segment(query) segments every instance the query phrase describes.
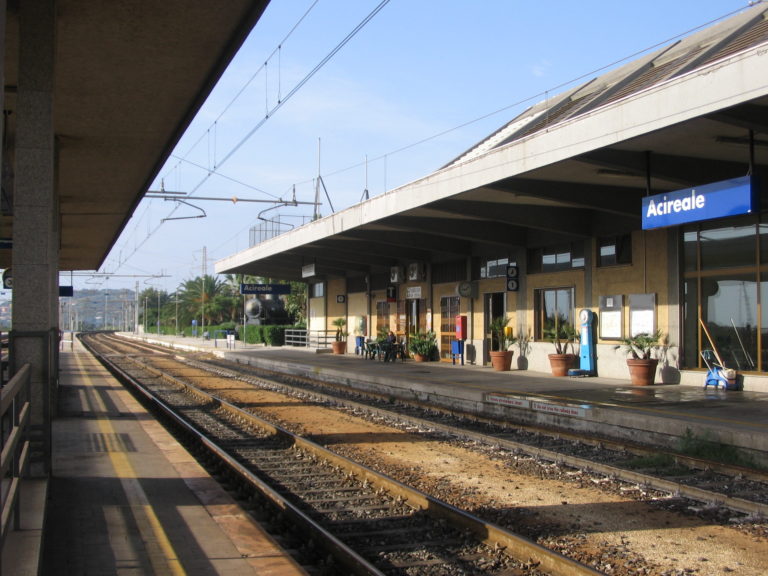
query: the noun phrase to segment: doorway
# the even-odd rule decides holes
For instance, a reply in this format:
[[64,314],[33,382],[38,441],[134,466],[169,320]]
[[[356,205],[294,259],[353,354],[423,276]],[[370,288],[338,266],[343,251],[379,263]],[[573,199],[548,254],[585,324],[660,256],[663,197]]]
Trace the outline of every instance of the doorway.
[[483,355],[485,364],[490,363],[490,351],[494,349],[496,335],[492,334],[490,330],[490,326],[494,319],[501,317],[505,314],[505,292],[497,292],[495,293],[488,293],[484,295],[484,325],[485,343]]
[[406,335],[426,331],[426,300],[422,299],[410,299],[406,301]]
[[461,300],[459,296],[441,297],[440,312],[440,333],[437,335],[440,343],[440,357],[444,360],[451,360],[451,343],[455,338],[456,323],[455,320],[456,316],[460,314],[460,302]]

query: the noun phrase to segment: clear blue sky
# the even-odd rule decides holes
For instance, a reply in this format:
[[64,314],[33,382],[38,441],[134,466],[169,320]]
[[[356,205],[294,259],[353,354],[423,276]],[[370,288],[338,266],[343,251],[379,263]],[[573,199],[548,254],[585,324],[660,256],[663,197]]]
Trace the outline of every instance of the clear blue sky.
[[[313,202],[318,168],[336,212],[360,201],[366,186],[371,197],[431,173],[536,102],[581,83],[660,44],[749,6],[747,0],[554,0],[546,2],[515,0],[392,0],[287,101],[289,93],[379,5],[379,0],[320,0],[290,34],[314,0],[273,0],[161,173],[166,190],[191,193],[195,196],[262,199],[290,198],[294,187],[298,201]],[[215,261],[247,248],[250,228],[259,223],[258,214],[273,204],[197,201],[207,217],[160,222],[164,218],[197,215],[196,209],[161,200],[143,200],[101,270],[119,275],[166,274],[171,277],[140,282],[140,290],[150,285],[172,292],[180,282],[201,275],[206,247],[208,273],[212,275]],[[75,288],[133,288],[137,279],[114,276],[106,282],[75,278]],[[297,225],[312,215],[311,205],[269,210],[284,222]],[[321,215],[332,213],[323,193]],[[283,105],[264,122],[265,116],[281,99]],[[261,122],[250,138],[245,137]]]

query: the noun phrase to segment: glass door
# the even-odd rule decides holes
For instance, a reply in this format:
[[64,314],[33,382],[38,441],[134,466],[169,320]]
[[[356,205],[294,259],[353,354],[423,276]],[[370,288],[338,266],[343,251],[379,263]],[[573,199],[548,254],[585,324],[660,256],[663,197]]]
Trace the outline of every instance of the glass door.
[[504,305],[505,301],[505,292],[498,292],[496,293],[488,293],[484,295],[484,331],[486,343],[484,354],[484,364],[490,363],[490,351],[494,349],[496,342],[494,341],[495,335],[491,333],[490,326],[493,320],[504,315],[505,313]]
[[455,338],[455,318],[460,312],[460,296],[441,297],[441,314],[440,331],[438,335],[438,340],[440,344],[440,359],[451,360],[451,343]]

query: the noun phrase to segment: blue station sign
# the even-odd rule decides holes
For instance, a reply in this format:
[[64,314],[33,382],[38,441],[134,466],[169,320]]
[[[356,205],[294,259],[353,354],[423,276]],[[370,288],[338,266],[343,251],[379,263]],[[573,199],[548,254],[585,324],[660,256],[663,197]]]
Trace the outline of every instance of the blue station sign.
[[754,176],[747,176],[643,198],[642,205],[642,229],[651,229],[679,225],[694,222],[751,213],[758,209],[758,187]]
[[252,284],[240,283],[240,294],[257,295],[286,295],[291,293],[291,286],[288,284]]

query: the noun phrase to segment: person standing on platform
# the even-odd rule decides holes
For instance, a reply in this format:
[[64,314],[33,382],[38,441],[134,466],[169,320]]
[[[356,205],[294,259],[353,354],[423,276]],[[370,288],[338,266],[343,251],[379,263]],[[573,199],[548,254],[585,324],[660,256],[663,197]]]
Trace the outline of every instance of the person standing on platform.
[[397,340],[396,336],[393,331],[390,330],[385,341],[385,352],[384,361],[395,361],[395,349],[397,344]]

